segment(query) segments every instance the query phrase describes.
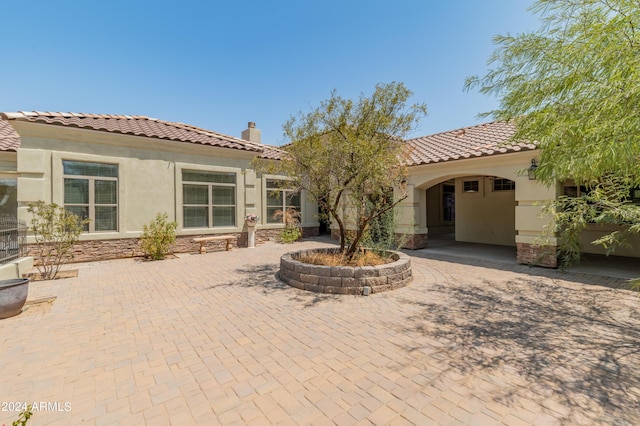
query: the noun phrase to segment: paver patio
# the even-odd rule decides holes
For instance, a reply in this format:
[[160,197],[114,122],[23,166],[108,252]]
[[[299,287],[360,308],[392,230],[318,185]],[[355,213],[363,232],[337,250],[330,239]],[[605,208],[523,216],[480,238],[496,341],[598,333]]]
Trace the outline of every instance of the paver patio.
[[[476,265],[425,258],[423,252],[411,252],[415,280],[408,288],[364,297],[313,294],[285,286],[274,278],[280,255],[293,247],[269,243],[255,248],[195,255],[186,254],[157,263],[132,259],[79,264],[79,277],[31,284],[29,298],[56,295],[54,303],[32,306],[17,317],[0,321],[0,423],[12,424],[18,413],[5,411],[12,402],[52,403],[35,413],[30,424],[150,425],[227,424],[463,424],[480,425],[503,424],[636,424],[640,423],[640,299],[636,293],[591,284],[620,285],[616,280],[520,266]],[[329,245],[320,241],[308,241],[292,246],[296,249]]]

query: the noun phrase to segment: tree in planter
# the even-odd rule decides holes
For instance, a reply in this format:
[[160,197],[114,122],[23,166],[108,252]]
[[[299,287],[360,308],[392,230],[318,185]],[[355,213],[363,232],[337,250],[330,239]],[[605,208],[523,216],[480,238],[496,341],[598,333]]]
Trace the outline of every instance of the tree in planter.
[[169,252],[171,245],[175,242],[177,234],[177,222],[168,222],[168,217],[166,213],[158,213],[155,218],[147,225],[143,225],[143,233],[139,241],[146,256],[153,260],[162,260]]
[[565,264],[579,259],[581,250],[579,238],[588,223],[621,225],[618,229],[593,242],[605,246],[609,251],[628,243],[628,235],[640,233],[640,205],[629,202],[633,189],[640,187],[640,121],[637,117],[640,103],[640,17],[637,0],[537,0],[531,9],[541,17],[542,25],[536,31],[515,36],[496,36],[497,48],[489,62],[495,66],[482,77],[472,77],[467,80],[467,88],[478,87],[481,93],[496,95],[501,99],[499,108],[487,114],[504,121],[514,120],[518,127],[513,139],[536,141],[540,149],[539,166],[536,171],[537,179],[550,186],[569,179],[588,189],[584,197],[561,197],[547,206],[547,211],[555,220],[550,234],[558,237],[558,248]]
[[[402,164],[405,147],[401,140],[415,127],[419,118],[427,113],[424,104],[407,105],[408,100],[412,94],[403,84],[394,82],[389,84],[378,84],[370,97],[361,96],[356,100],[345,99],[332,92],[331,97],[309,113],[300,113],[289,120],[284,126],[285,135],[292,142],[284,148],[287,154],[278,162],[256,160],[256,167],[261,171],[285,175],[292,179],[285,184],[307,192],[331,218],[338,226],[340,233],[340,249],[348,260],[352,259],[360,248],[363,236],[372,221],[392,209],[407,196],[403,186],[406,181],[406,169]],[[355,223],[355,229],[348,240],[346,221]],[[396,198],[383,197],[390,187],[397,189]],[[371,203],[372,198],[380,202]]]
[[73,257],[72,247],[78,240],[85,227],[89,223],[88,219],[82,219],[55,203],[46,203],[42,201],[30,204],[27,211],[32,214],[31,229],[34,235],[36,251],[36,256],[39,261],[36,267],[44,280],[55,279],[62,266]]

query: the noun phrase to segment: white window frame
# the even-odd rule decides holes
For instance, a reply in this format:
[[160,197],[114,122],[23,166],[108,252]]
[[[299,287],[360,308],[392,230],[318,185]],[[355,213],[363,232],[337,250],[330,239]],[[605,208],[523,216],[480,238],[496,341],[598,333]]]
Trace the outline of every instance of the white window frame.
[[[183,201],[182,204],[183,213],[185,207],[201,207],[206,206],[208,210],[207,226],[203,228],[211,229],[215,229],[233,227],[237,226],[237,211],[238,207],[237,186],[238,178],[236,173],[229,172],[202,170],[197,170],[186,168],[181,169]],[[183,172],[190,172],[226,175],[233,175],[236,183],[221,183],[201,181],[185,181],[183,178]],[[184,202],[184,188],[186,185],[199,186],[203,186],[207,187],[208,204],[188,204]],[[215,226],[213,222],[213,210],[217,207],[233,207],[234,211],[233,217],[234,223],[230,225],[225,225]],[[213,187],[225,187],[234,189],[234,204],[226,204],[222,205],[213,203]],[[201,229],[204,227],[186,227],[184,223],[184,212],[183,215],[183,229]]]
[[[246,203],[244,199],[245,189],[242,168],[223,166],[213,166],[193,163],[175,162],[175,205],[176,221],[178,224],[181,235],[190,235],[213,234],[236,232],[241,232],[244,224],[244,220],[241,216],[244,212]],[[220,173],[231,173],[236,175],[236,190],[235,194],[236,208],[235,226],[230,226],[210,228],[206,228],[184,227],[183,205],[184,207],[183,184],[190,182],[182,180],[182,171],[186,171]]]
[[[62,165],[63,203],[64,207],[88,207],[88,218],[90,220],[84,233],[108,233],[119,232],[120,223],[119,210],[119,204],[120,196],[119,191],[120,181],[119,183],[120,168],[119,164],[101,161],[80,160],[64,158],[61,164]],[[95,184],[96,181],[116,181],[116,204],[99,204],[100,207],[116,207],[116,229],[100,230],[96,231],[95,226],[96,221]],[[101,164],[105,165],[116,166],[117,170],[116,177],[86,175],[69,175],[64,173],[64,162],[86,163]],[[66,179],[83,180],[88,180],[88,203],[65,203],[64,198],[65,192],[64,188]]]
[[[266,177],[264,182],[265,186],[265,223],[269,225],[277,225],[281,224],[284,225],[284,216],[278,223],[269,217],[268,212],[269,208],[273,208],[275,206],[268,206],[268,197],[270,192],[279,192],[279,198],[281,202],[279,207],[283,212],[288,207],[298,207],[300,215],[299,219],[302,223],[302,207],[303,203],[301,191],[297,190],[282,188],[272,188],[268,187],[268,181],[285,181],[289,180],[278,177]],[[286,200],[288,196],[295,193],[298,194],[300,205],[298,206],[289,205]]]

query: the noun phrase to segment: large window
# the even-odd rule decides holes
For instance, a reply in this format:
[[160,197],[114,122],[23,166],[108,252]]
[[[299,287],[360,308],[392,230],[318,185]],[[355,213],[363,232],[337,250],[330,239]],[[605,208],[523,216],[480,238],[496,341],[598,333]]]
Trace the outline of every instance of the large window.
[[64,208],[84,219],[91,219],[85,227],[85,231],[90,232],[117,231],[118,225],[117,215],[118,211],[118,166],[112,164],[72,161],[64,161],[63,162],[64,184]]
[[299,212],[301,211],[300,193],[297,191],[286,187],[286,181],[281,181],[273,179],[267,179],[266,185],[267,197],[267,223],[284,223],[284,215],[281,213],[278,216],[278,212],[285,212],[289,208],[293,208]]
[[193,171],[184,170],[182,174],[183,186],[183,220],[185,228],[199,228],[235,226],[236,210],[236,175],[232,173]]

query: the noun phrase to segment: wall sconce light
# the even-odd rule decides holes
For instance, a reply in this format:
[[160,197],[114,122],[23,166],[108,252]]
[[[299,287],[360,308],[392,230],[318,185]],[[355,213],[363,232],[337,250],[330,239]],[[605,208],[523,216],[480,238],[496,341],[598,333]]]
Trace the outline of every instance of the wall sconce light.
[[536,180],[536,171],[538,167],[538,166],[535,159],[531,159],[531,164],[527,170],[528,172],[528,176],[529,180]]

